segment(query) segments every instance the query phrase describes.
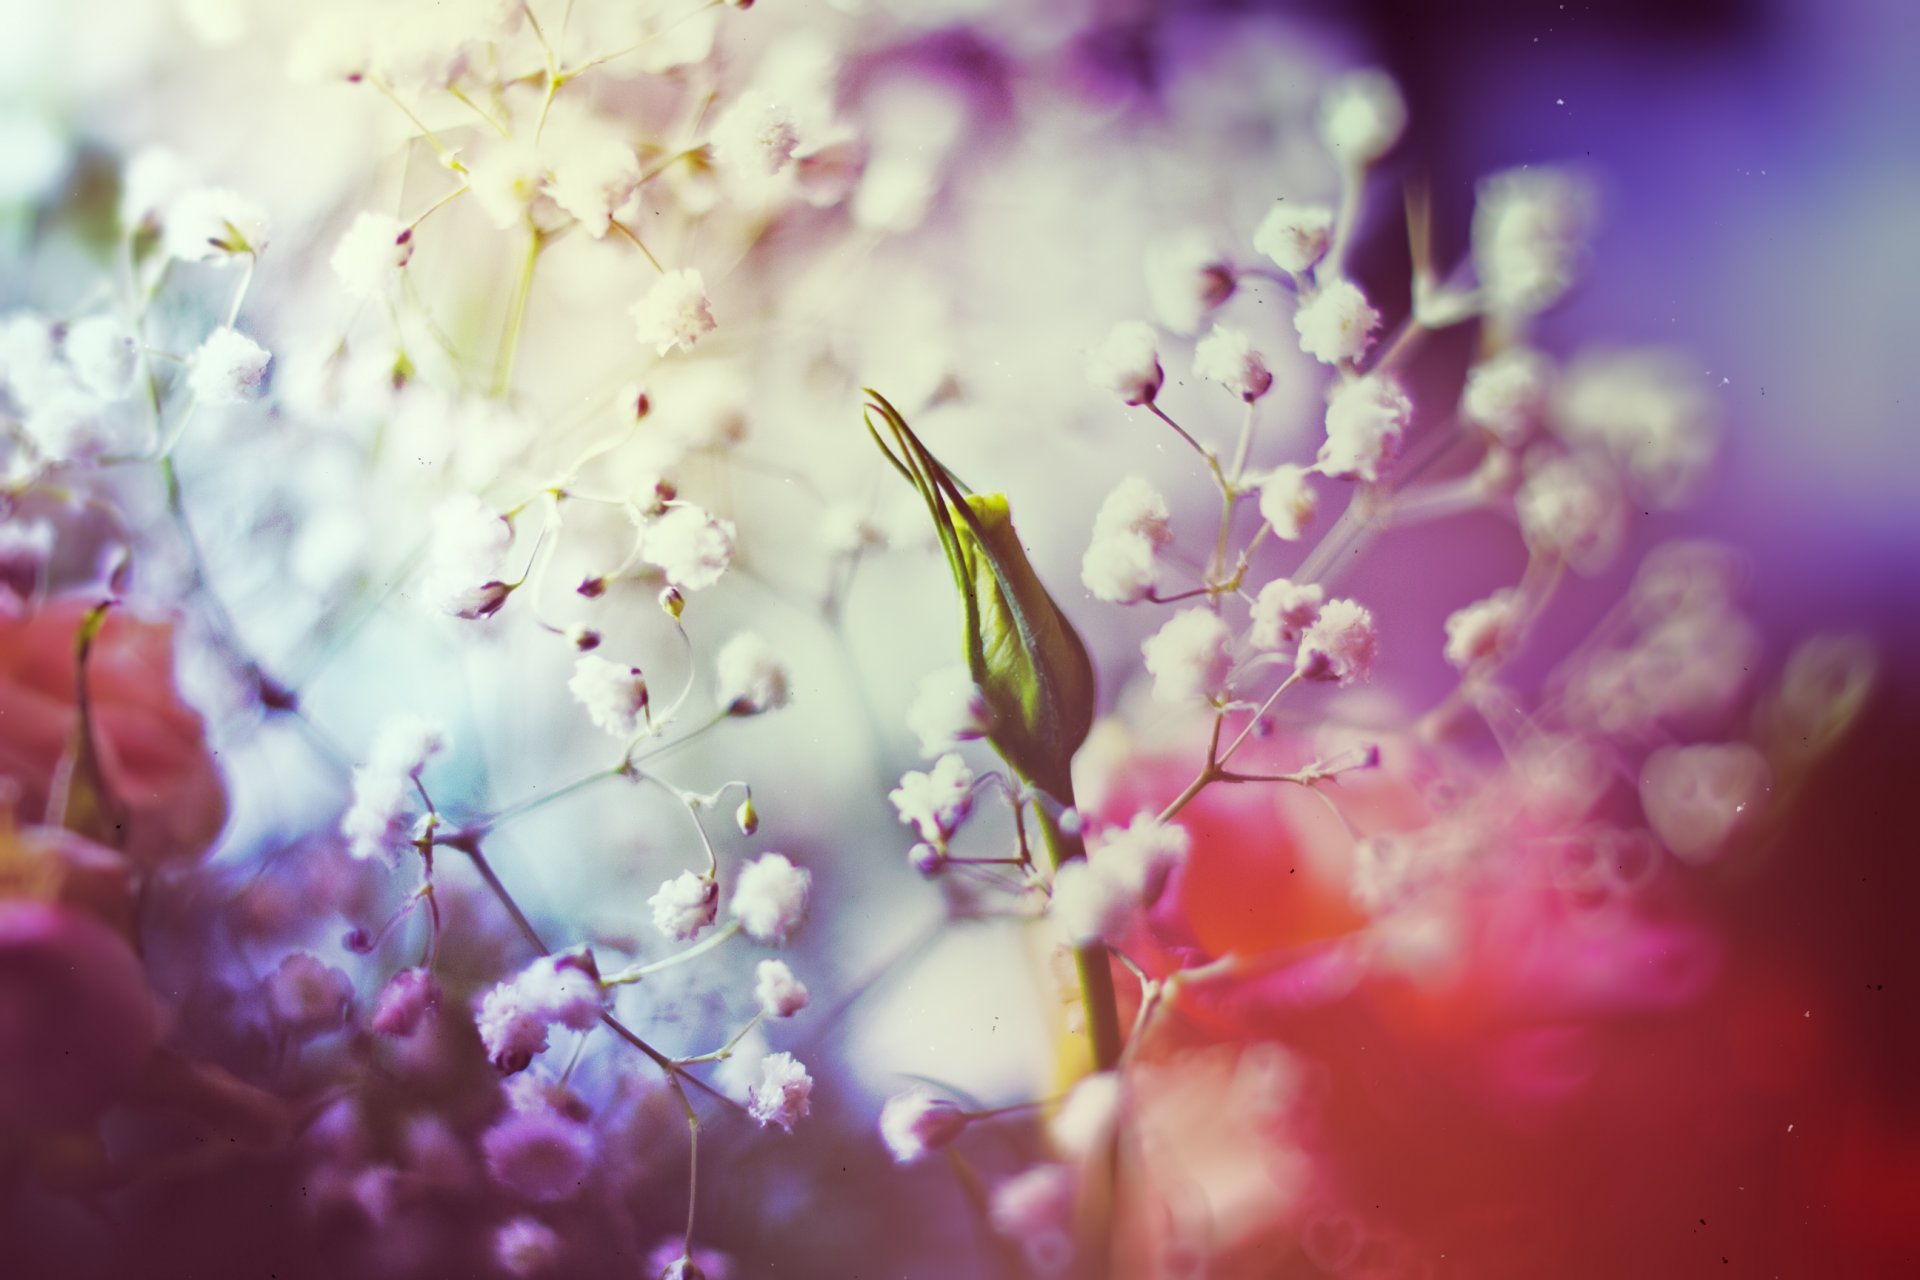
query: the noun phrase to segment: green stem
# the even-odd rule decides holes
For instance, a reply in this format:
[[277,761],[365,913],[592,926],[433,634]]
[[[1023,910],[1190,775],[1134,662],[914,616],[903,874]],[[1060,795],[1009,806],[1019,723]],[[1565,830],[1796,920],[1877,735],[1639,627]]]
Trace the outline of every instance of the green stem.
[[[1097,1071],[1110,1070],[1119,1062],[1122,1044],[1116,995],[1105,945],[1096,944],[1074,948],[1074,957],[1084,1011],[1091,1040],[1094,1066]],[[1068,861],[1086,858],[1084,843],[1078,836],[1065,833],[1044,805],[1035,805],[1033,811],[1052,864],[1056,870]],[[1061,797],[1071,808],[1071,796]]]
[[536,228],[530,232],[527,249],[512,297],[496,363],[493,391],[494,395],[503,395],[509,390],[518,349],[524,325],[527,306],[539,257],[546,239]]

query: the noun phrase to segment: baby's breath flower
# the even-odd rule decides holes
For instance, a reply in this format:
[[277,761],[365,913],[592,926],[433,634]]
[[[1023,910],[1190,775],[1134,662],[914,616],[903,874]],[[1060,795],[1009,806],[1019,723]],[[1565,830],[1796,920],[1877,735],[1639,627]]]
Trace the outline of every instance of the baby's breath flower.
[[1122,828],[1107,828],[1092,843],[1089,855],[1092,864],[1100,874],[1124,888],[1140,906],[1151,905],[1160,895],[1171,872],[1184,861],[1190,849],[1191,841],[1186,829],[1175,824],[1159,822],[1153,815],[1142,812]]
[[1063,1163],[1047,1163],[1034,1166],[996,1186],[989,1203],[989,1218],[996,1232],[1019,1245],[1027,1262],[1041,1275],[1054,1276],[1066,1273],[1072,1257],[1078,1177],[1074,1167]]
[[1324,589],[1316,584],[1296,584],[1287,579],[1277,579],[1262,588],[1251,607],[1250,643],[1256,648],[1271,652],[1297,642],[1318,616],[1325,599]]
[[188,380],[190,389],[200,403],[208,405],[234,404],[259,397],[264,391],[272,358],[270,354],[250,338],[229,326],[214,330],[191,358]]
[[293,1032],[307,1033],[328,1030],[340,1024],[353,997],[353,987],[346,974],[305,951],[288,954],[266,980],[266,994],[269,1007],[276,1021]]
[[650,701],[647,683],[639,668],[614,662],[590,651],[578,657],[568,685],[569,692],[587,711],[594,724],[617,739],[627,740],[649,730],[651,726],[647,718]]
[[746,933],[756,941],[774,945],[784,943],[799,925],[805,913],[811,877],[809,872],[796,866],[781,853],[768,853],[743,867],[737,878],[730,910]]
[[661,357],[673,350],[689,350],[716,327],[702,275],[696,268],[669,270],[657,280],[647,295],[631,307],[639,342],[653,344]]
[[553,164],[551,175],[546,181],[545,191],[558,207],[574,218],[596,240],[608,235],[617,211],[632,197],[643,175],[634,148],[621,138],[601,135],[584,139],[567,149]]
[[425,765],[448,749],[448,739],[443,726],[416,714],[403,713],[390,718],[382,724],[373,741],[368,758],[369,767],[417,779]]
[[761,1063],[761,1081],[749,1091],[748,1112],[762,1127],[775,1124],[790,1132],[795,1122],[809,1115],[812,1081],[805,1067],[788,1052],[769,1054]]
[[855,503],[835,503],[822,512],[818,528],[821,542],[830,555],[849,556],[867,550],[884,546],[886,542],[884,533],[869,516],[865,506]]
[[1720,856],[1735,830],[1754,822],[1771,786],[1771,775],[1765,757],[1746,742],[1659,748],[1646,759],[1640,782],[1640,794],[1647,821],[1661,841],[1677,858],[1696,865]]
[[1346,684],[1368,680],[1377,654],[1377,638],[1371,612],[1352,600],[1336,599],[1327,602],[1302,637],[1295,669],[1302,678]]
[[1625,500],[1609,463],[1597,456],[1560,454],[1529,458],[1528,471],[1515,495],[1516,510],[1527,547],[1536,554],[1560,558],[1581,574],[1600,573],[1615,560],[1625,536]]
[[940,756],[929,772],[909,771],[902,776],[899,786],[888,794],[901,822],[913,826],[923,840],[936,845],[943,845],[965,820],[971,809],[974,779],[972,772],[957,753]]
[[703,590],[715,585],[731,564],[736,526],[730,521],[715,517],[690,503],[675,503],[657,516],[642,521],[638,531],[638,551],[642,558],[659,569],[673,586],[683,591]]
[[966,1111],[953,1102],[935,1097],[927,1086],[914,1087],[889,1099],[883,1107],[878,1123],[883,1142],[896,1163],[902,1165],[914,1164],[931,1152],[948,1146],[965,1130],[970,1118]]
[[756,966],[755,1000],[764,1016],[779,1019],[791,1017],[805,1009],[811,1000],[808,989],[793,973],[785,962],[775,959],[763,959]]
[[1569,364],[1552,400],[1549,417],[1555,433],[1572,444],[1603,448],[1618,464],[1637,493],[1662,507],[1673,507],[1689,497],[1715,456],[1718,430],[1714,403],[1700,377],[1677,352],[1657,348],[1592,352]]
[[503,1270],[518,1280],[533,1280],[552,1271],[557,1264],[564,1250],[562,1237],[550,1227],[534,1218],[522,1216],[508,1220],[495,1231],[493,1239],[493,1256]]
[[1327,439],[1318,453],[1317,468],[1328,476],[1376,482],[1396,457],[1411,419],[1412,405],[1398,383],[1386,375],[1376,374],[1338,384],[1330,395],[1326,419]]
[[410,968],[399,971],[387,983],[376,998],[369,1022],[370,1029],[377,1034],[400,1038],[411,1036],[418,1030],[427,1012],[439,1004],[441,993],[439,985],[425,968]]
[[414,248],[412,230],[393,216],[371,211],[362,211],[339,240],[329,264],[349,296],[363,299],[382,297],[411,259]]
[[1262,354],[1253,348],[1251,340],[1243,330],[1216,324],[1211,332],[1195,346],[1193,368],[1195,376],[1218,382],[1243,400],[1250,403],[1265,395],[1271,387],[1273,379]]
[[1289,541],[1299,540],[1317,511],[1318,498],[1309,481],[1310,470],[1295,464],[1282,464],[1269,473],[1259,484],[1259,512],[1278,538]]
[[1553,365],[1543,354],[1524,347],[1511,347],[1469,369],[1461,402],[1462,417],[1466,422],[1479,427],[1507,448],[1519,448],[1532,435],[1545,410]]
[[1513,589],[1501,589],[1489,597],[1452,613],[1445,623],[1446,636],[1445,657],[1448,662],[1464,671],[1502,653],[1517,621],[1519,598]]
[[977,740],[985,736],[990,726],[989,712],[985,698],[965,666],[954,666],[935,671],[922,678],[906,714],[906,725],[919,738],[922,754],[930,758],[942,755],[961,742]]
[[1471,234],[1473,261],[1488,308],[1498,313],[1528,315],[1543,310],[1560,299],[1573,284],[1587,252],[1593,217],[1593,194],[1589,183],[1577,174],[1556,168],[1519,168],[1485,177],[1478,185]]
[[679,941],[691,940],[713,922],[717,913],[718,885],[709,877],[688,870],[665,882],[648,901],[655,927],[664,934]]
[[188,262],[205,262],[228,256],[257,255],[267,246],[269,224],[266,214],[258,205],[233,191],[219,188],[196,188],[184,192],[167,203],[163,213],[163,249],[169,257]]
[[505,231],[520,227],[527,219],[529,209],[541,193],[545,169],[540,153],[529,144],[501,139],[493,142],[467,163],[466,185],[474,202],[497,229]]
[[504,1075],[522,1071],[536,1054],[546,1050],[548,1027],[556,1023],[574,1030],[585,1030],[596,1023],[605,1004],[602,988],[590,956],[570,952],[538,959],[513,978],[497,984],[482,998],[475,1024],[489,1059]]
[[456,493],[443,500],[435,510],[426,567],[421,588],[423,596],[442,611],[468,619],[485,616],[498,609],[507,594],[501,581],[506,553],[512,540],[512,528],[505,518],[469,493]]
[[1294,322],[1302,351],[1323,363],[1332,364],[1356,361],[1371,347],[1381,317],[1359,288],[1346,279],[1327,282],[1302,300],[1295,313]]
[[1384,156],[1398,142],[1406,123],[1406,107],[1398,86],[1388,73],[1374,68],[1347,73],[1330,84],[1322,95],[1318,127],[1323,143],[1341,164],[1350,168],[1361,168]]
[[1233,665],[1231,631],[1215,613],[1203,608],[1193,608],[1175,614],[1141,646],[1145,667],[1154,678],[1154,695],[1169,702],[1215,701],[1225,695]]
[[131,388],[137,364],[137,355],[133,338],[119,317],[101,314],[78,321],[68,329],[62,347],[67,360],[82,385],[91,393],[109,402],[124,398]]
[[1103,342],[1089,354],[1087,376],[1090,384],[1119,398],[1124,404],[1134,406],[1152,403],[1164,382],[1164,374],[1158,358],[1157,336],[1149,325],[1138,321],[1117,323]]
[[545,1203],[568,1199],[580,1191],[590,1173],[598,1149],[592,1126],[555,1109],[511,1109],[482,1136],[481,1147],[489,1172],[497,1183],[528,1200]]
[[1320,204],[1289,204],[1283,201],[1268,212],[1254,233],[1252,246],[1271,260],[1282,270],[1298,278],[1311,270],[1324,256],[1329,246],[1334,217],[1332,209]]
[[130,234],[143,228],[159,225],[166,211],[190,186],[192,178],[186,165],[177,154],[165,148],[151,147],[134,153],[122,173],[118,215],[122,228]]
[[791,163],[800,140],[795,118],[790,109],[762,94],[750,92],[733,101],[715,120],[709,141],[715,164],[749,177],[764,178],[777,175]]
[[789,698],[789,672],[772,647],[758,634],[743,631],[729,639],[716,657],[716,702],[731,716],[750,716],[785,707]]
[[1207,317],[1233,294],[1236,282],[1232,266],[1205,229],[1192,228],[1170,235],[1150,246],[1145,259],[1147,293],[1156,318],[1174,333],[1195,334]]
[[1082,563],[1082,581],[1098,600],[1131,604],[1145,598],[1152,588],[1157,551],[1172,541],[1166,500],[1143,479],[1134,475],[1123,480],[1107,497],[1095,518],[1093,537]]
[[1082,947],[1099,942],[1118,942],[1125,937],[1139,917],[1139,903],[1126,887],[1115,879],[1104,875],[1086,861],[1076,860],[1064,864],[1055,872],[1048,913],[1071,945]]

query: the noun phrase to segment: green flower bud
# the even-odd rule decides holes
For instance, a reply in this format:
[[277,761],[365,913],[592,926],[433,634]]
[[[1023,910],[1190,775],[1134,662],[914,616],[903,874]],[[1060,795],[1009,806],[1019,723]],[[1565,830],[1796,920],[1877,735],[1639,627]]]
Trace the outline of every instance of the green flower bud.
[[971,677],[983,692],[990,714],[989,740],[1017,773],[1064,803],[1071,803],[1070,761],[1090,731],[1095,709],[1094,671],[1083,642],[1036,575],[1015,531],[1005,495],[974,495],[928,452],[897,412],[882,396],[870,390],[871,410],[883,417],[891,443],[867,416],[868,430],[899,471],[918,489],[934,522],[963,603],[965,651]]

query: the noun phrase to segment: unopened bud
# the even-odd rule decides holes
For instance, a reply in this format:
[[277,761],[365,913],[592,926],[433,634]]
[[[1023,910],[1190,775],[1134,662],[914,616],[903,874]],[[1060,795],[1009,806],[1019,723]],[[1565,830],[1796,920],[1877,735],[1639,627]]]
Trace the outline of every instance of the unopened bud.
[[931,843],[917,843],[910,849],[908,860],[913,869],[925,879],[936,879],[945,869],[947,857],[944,852]]
[[662,590],[659,596],[660,607],[676,622],[681,618],[685,605],[685,597],[676,587],[669,585]]
[[597,598],[604,594],[608,585],[605,577],[595,576],[583,580],[576,589],[581,596],[591,599]]
[[759,816],[750,794],[740,805],[736,813],[736,826],[742,835],[753,836],[759,828]]
[[578,652],[589,652],[598,648],[602,640],[601,634],[597,630],[583,626],[576,625],[567,631],[567,638]]

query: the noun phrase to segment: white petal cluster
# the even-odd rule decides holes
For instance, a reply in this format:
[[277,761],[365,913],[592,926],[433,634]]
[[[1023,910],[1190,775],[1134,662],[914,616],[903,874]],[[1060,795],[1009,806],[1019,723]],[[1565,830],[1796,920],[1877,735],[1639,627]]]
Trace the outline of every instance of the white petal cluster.
[[757,633],[741,632],[730,638],[717,654],[715,694],[717,704],[731,716],[749,716],[780,709],[788,704],[790,693],[790,681],[788,669],[773,647]]
[[1257,228],[1253,237],[1253,247],[1290,275],[1299,277],[1311,270],[1325,255],[1329,247],[1334,218],[1333,209],[1321,204],[1290,204],[1282,202],[1269,211]]
[[781,853],[767,853],[745,866],[739,874],[730,906],[731,913],[746,933],[756,941],[776,945],[784,943],[804,918],[811,878],[810,873],[796,866]]
[[973,797],[974,775],[959,754],[947,754],[939,758],[928,772],[910,771],[902,776],[898,787],[889,793],[889,799],[896,809],[900,822],[913,826],[922,839],[940,848],[970,814]]
[[791,164],[801,140],[795,115],[788,107],[760,93],[750,92],[738,98],[716,117],[709,141],[715,164],[749,177],[764,178],[775,176]]
[[1302,300],[1294,315],[1294,324],[1303,352],[1326,365],[1357,361],[1369,350],[1380,321],[1379,312],[1370,305],[1363,292],[1349,280],[1337,279],[1324,284]]
[[810,1002],[810,992],[784,961],[769,958],[761,960],[756,966],[755,1001],[764,1017],[779,1019],[789,1018],[804,1010]]
[[1668,850],[1685,862],[1700,864],[1718,857],[1737,830],[1755,822],[1772,783],[1766,758],[1746,742],[1659,748],[1646,759],[1640,782],[1641,801],[1649,824]]
[[1327,439],[1318,453],[1317,466],[1327,476],[1377,482],[1398,454],[1412,417],[1412,404],[1396,380],[1385,375],[1375,374],[1338,384],[1330,395],[1326,419]]
[[512,1074],[524,1069],[533,1057],[547,1048],[549,1027],[557,1024],[579,1032],[589,1029],[598,1021],[605,1004],[603,989],[590,957],[579,952],[541,957],[512,978],[495,985],[481,999],[475,1024],[490,1061],[503,1073]]
[[1553,454],[1530,460],[1528,470],[1515,495],[1516,510],[1526,545],[1535,554],[1562,559],[1579,573],[1592,574],[1604,571],[1615,560],[1625,538],[1626,500],[1610,465],[1604,459],[1590,455]]
[[1587,253],[1593,218],[1593,195],[1590,183],[1572,172],[1553,168],[1518,168],[1486,177],[1478,185],[1471,234],[1471,254],[1487,308],[1505,315],[1532,315],[1556,303],[1574,283]]
[[1273,378],[1263,355],[1252,346],[1251,340],[1244,330],[1223,325],[1216,325],[1195,347],[1193,369],[1195,376],[1217,382],[1249,404],[1265,395],[1272,386]]
[[1158,339],[1152,327],[1143,322],[1127,321],[1116,324],[1103,342],[1090,353],[1087,366],[1088,383],[1117,398],[1124,404],[1134,406],[1152,403],[1164,384],[1164,373],[1158,357]]
[[137,366],[137,356],[133,336],[117,316],[102,314],[81,319],[69,328],[62,343],[62,352],[82,386],[90,393],[109,401],[122,400],[130,391]]
[[644,345],[652,345],[661,357],[674,350],[689,351],[707,334],[715,329],[716,325],[702,275],[696,268],[682,268],[665,272],[654,284],[646,296],[631,307],[638,340]]
[[1140,814],[1126,828],[1108,834],[1090,849],[1088,860],[1065,863],[1054,878],[1050,910],[1058,926],[1073,945],[1082,946],[1098,941],[1118,942],[1137,925],[1142,912],[1159,898],[1173,869],[1185,860],[1191,843],[1184,827],[1158,822],[1152,815]]
[[1291,542],[1300,539],[1317,511],[1318,498],[1309,481],[1310,470],[1295,464],[1282,464],[1269,473],[1261,482],[1259,492],[1259,508],[1261,516],[1273,530],[1275,537]]
[[1257,649],[1275,651],[1296,643],[1317,618],[1325,599],[1324,589],[1317,584],[1297,584],[1287,579],[1276,579],[1262,588],[1250,609],[1251,627],[1248,640]]
[[1499,656],[1507,646],[1513,629],[1518,621],[1519,597],[1513,589],[1502,589],[1451,614],[1445,623],[1446,641],[1444,656],[1450,664],[1465,670]]
[[732,562],[736,526],[689,503],[675,503],[658,515],[644,518],[638,528],[637,550],[640,557],[660,570],[672,585],[684,591],[705,590],[718,582]]
[[947,1146],[963,1132],[971,1117],[954,1102],[937,1097],[924,1085],[914,1087],[889,1099],[882,1109],[879,1125],[882,1140],[896,1164],[905,1165],[916,1163],[931,1152]]
[[555,159],[545,185],[546,194],[596,240],[608,235],[616,215],[638,188],[642,173],[634,148],[616,136],[594,135],[581,139]]
[[1155,681],[1154,694],[1163,700],[1179,703],[1217,700],[1225,696],[1233,666],[1232,635],[1224,620],[1209,610],[1196,608],[1177,613],[1142,645],[1143,662]]
[[422,594],[433,606],[455,616],[475,618],[497,609],[505,594],[501,582],[506,554],[512,540],[512,528],[505,518],[469,493],[457,493],[446,498],[435,510],[426,565],[421,586]]
[[1677,352],[1654,348],[1592,352],[1570,363],[1550,405],[1551,424],[1558,435],[1572,444],[1602,447],[1618,465],[1636,492],[1663,509],[1678,505],[1690,496],[1716,455],[1718,431],[1716,406],[1700,375]]
[[1350,599],[1337,599],[1326,602],[1301,638],[1296,663],[1296,672],[1304,679],[1328,681],[1344,685],[1369,679],[1377,653],[1377,637],[1371,612]]
[[427,763],[447,749],[447,738],[440,727],[416,715],[402,715],[387,722],[376,735],[365,763],[355,767],[352,776],[352,801],[340,824],[350,855],[358,860],[379,860],[392,867],[411,846],[418,795],[415,783]]
[[1141,477],[1133,476],[1122,480],[1104,501],[1095,519],[1092,537],[1082,562],[1082,582],[1097,600],[1131,605],[1147,597],[1153,587],[1158,552],[1172,541],[1168,508],[1164,498]]
[[775,1125],[790,1132],[795,1122],[809,1115],[812,1080],[805,1067],[788,1052],[769,1054],[761,1063],[761,1079],[749,1092],[747,1108],[750,1116],[763,1127]]
[[267,215],[257,204],[232,191],[220,188],[192,188],[179,193],[160,210],[163,234],[162,249],[169,257],[186,262],[204,262],[230,256],[260,253],[267,246],[269,226]]
[[272,359],[270,354],[250,338],[231,327],[222,327],[213,331],[191,357],[188,377],[189,387],[197,400],[204,405],[234,404],[257,398],[264,392]]
[[1337,161],[1347,168],[1365,167],[1386,154],[1398,141],[1406,125],[1406,104],[1395,81],[1385,71],[1372,69],[1350,72],[1333,81],[1323,93],[1318,120],[1321,140]]
[[664,934],[678,941],[692,940],[715,920],[718,901],[718,887],[710,877],[686,871],[665,882],[648,901],[655,927]]
[[906,714],[906,726],[919,738],[922,755],[930,758],[943,755],[959,744],[985,737],[990,727],[990,711],[984,695],[964,665],[937,670],[922,678]]
[[639,668],[611,661],[596,653],[585,653],[576,658],[574,671],[568,682],[568,691],[585,709],[595,725],[618,740],[629,740],[652,730],[648,715],[650,700],[647,682]]
[[1523,347],[1512,347],[1469,368],[1461,401],[1462,419],[1479,428],[1509,449],[1521,447],[1533,435],[1545,413],[1553,371],[1551,361],[1539,352]]
[[1159,240],[1150,246],[1145,258],[1147,295],[1156,319],[1170,331],[1181,334],[1195,334],[1207,317],[1233,294],[1236,279],[1230,263],[1218,249],[1210,234],[1202,229],[1187,229]]
[[361,299],[383,297],[411,259],[414,249],[412,230],[393,216],[364,210],[342,236],[329,260],[331,268],[349,296]]

